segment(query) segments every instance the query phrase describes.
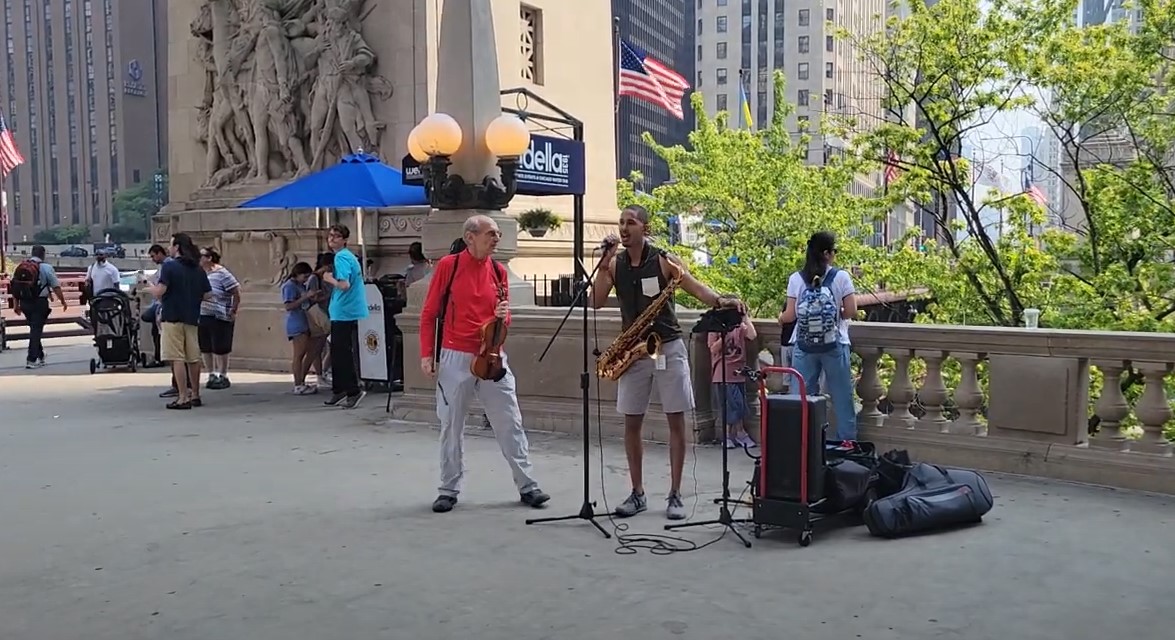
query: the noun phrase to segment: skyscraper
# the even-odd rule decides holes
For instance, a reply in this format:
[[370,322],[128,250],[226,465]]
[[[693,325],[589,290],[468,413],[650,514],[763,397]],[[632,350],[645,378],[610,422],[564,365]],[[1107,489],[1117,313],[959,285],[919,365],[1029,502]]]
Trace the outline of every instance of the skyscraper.
[[[688,79],[695,78],[694,55],[694,25],[695,3],[701,4],[701,0],[612,0],[613,14],[617,19],[621,38],[644,50]],[[695,127],[693,113],[688,104],[683,104],[685,118],[680,119],[649,103],[622,97],[618,104],[617,136],[618,140],[618,177],[627,178],[632,171],[639,171],[644,178],[637,188],[648,190],[670,179],[668,167],[641,139],[643,132],[649,132],[658,143],[669,146],[686,143],[689,132]]]
[[18,240],[39,230],[64,225],[87,225],[96,234],[112,224],[111,201],[116,190],[148,179],[165,164],[165,83],[166,46],[159,35],[166,31],[165,4],[162,0],[2,0],[3,38],[7,52],[6,63],[0,66],[0,85],[6,89],[0,104],[27,160],[4,184],[9,194],[9,239]]

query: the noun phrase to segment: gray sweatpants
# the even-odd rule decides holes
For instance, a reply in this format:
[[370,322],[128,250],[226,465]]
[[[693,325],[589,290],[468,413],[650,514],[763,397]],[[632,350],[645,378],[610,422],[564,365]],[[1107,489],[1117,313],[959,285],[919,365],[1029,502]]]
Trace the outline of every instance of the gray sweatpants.
[[[532,474],[532,466],[529,458],[527,437],[522,425],[522,418],[515,391],[515,379],[511,371],[499,382],[476,379],[469,370],[474,355],[442,348],[437,373],[437,414],[440,421],[440,483],[439,491],[441,495],[457,496],[462,487],[465,471],[463,448],[465,419],[471,397],[476,394],[483,406],[503,454],[511,469],[514,482],[521,494],[537,488],[538,484]],[[503,364],[508,365],[507,357],[503,353]]]

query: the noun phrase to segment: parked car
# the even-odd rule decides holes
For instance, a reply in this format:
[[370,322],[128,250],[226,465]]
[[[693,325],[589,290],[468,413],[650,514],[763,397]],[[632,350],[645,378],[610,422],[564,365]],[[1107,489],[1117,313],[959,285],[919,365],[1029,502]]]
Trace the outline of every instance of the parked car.
[[101,243],[94,243],[93,250],[96,252],[102,249],[106,249],[108,256],[120,259],[124,259],[126,256],[126,250],[120,243],[106,242]]
[[85,248],[75,245],[62,250],[59,254],[60,257],[88,257],[89,253]]

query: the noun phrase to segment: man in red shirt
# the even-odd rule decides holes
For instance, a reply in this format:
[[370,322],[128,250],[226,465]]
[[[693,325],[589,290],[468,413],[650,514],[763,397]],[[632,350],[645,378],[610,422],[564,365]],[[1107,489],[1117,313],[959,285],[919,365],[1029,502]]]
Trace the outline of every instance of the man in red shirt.
[[[463,237],[467,249],[444,257],[436,263],[420,320],[421,367],[424,374],[437,382],[437,412],[441,426],[441,484],[432,508],[437,513],[451,511],[457,501],[465,471],[463,456],[464,423],[471,395],[477,395],[493,428],[501,450],[511,469],[522,503],[539,508],[551,498],[540,489],[532,474],[527,439],[515,391],[515,378],[509,370],[506,354],[502,352],[502,363],[506,370],[504,377],[496,381],[479,379],[472,374],[470,366],[480,348],[482,327],[500,317],[509,325],[509,286],[506,268],[491,258],[501,238],[499,227],[489,216],[477,215],[465,221]],[[499,302],[500,288],[507,299]],[[441,326],[437,341],[438,321]]]

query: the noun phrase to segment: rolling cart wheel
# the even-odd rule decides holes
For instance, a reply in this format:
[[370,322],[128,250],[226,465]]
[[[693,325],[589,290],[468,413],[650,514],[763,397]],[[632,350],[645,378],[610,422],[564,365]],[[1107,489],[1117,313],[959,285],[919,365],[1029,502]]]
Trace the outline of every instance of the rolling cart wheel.
[[138,359],[132,358],[129,364],[129,369],[132,373],[137,372],[138,368]]
[[755,525],[753,532],[754,537],[757,539],[761,538],[762,532],[762,527],[759,525]]
[[96,373],[98,367],[98,363],[95,359],[91,359],[89,366],[90,374],[92,375]]
[[803,530],[799,535],[798,540],[798,544],[802,547],[807,547],[811,544],[812,540],[812,531],[808,530]]

